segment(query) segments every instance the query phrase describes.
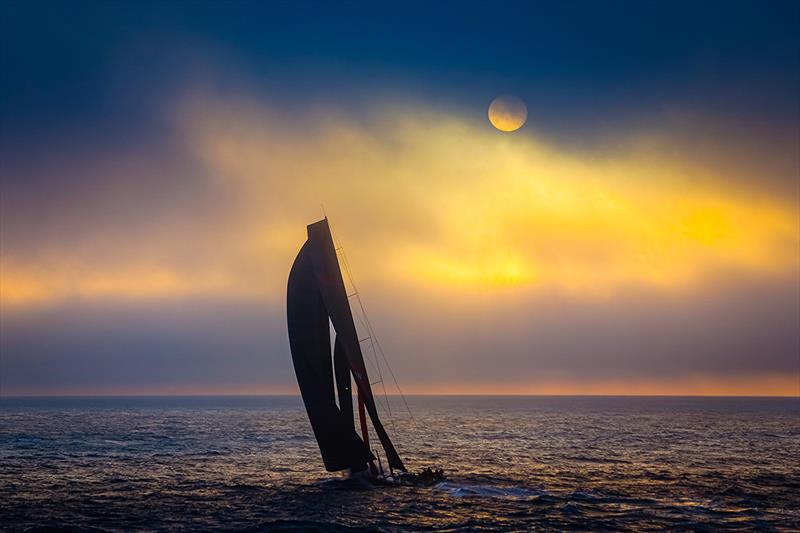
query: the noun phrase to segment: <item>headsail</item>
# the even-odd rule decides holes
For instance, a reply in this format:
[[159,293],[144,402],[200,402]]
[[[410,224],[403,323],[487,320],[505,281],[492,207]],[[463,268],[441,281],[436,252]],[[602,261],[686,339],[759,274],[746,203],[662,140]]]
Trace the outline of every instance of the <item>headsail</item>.
[[[406,470],[378,416],[352,314],[327,219],[308,225],[308,239],[300,250],[290,273],[287,296],[287,316],[291,351],[301,393],[327,469],[333,471],[348,468],[363,470],[374,457],[355,432],[354,427],[348,369],[351,373],[392,469]],[[336,346],[334,352],[334,365],[331,365],[329,318],[336,332]],[[334,370],[332,366],[336,367],[336,384],[339,395],[339,407],[335,402],[333,380]]]

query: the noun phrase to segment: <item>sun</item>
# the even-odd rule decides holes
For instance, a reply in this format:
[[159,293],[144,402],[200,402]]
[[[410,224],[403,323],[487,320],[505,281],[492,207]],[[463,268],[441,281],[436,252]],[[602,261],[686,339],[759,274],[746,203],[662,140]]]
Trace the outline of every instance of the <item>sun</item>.
[[490,104],[488,110],[488,117],[493,126],[499,130],[505,132],[512,132],[517,130],[523,126],[527,119],[528,112],[525,103],[520,99],[511,95],[502,95],[494,99]]

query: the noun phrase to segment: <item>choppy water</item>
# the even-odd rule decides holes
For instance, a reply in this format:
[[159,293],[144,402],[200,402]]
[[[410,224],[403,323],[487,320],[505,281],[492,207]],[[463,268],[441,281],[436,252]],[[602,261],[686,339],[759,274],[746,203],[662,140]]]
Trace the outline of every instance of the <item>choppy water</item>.
[[324,471],[299,397],[263,397],[255,398],[0,399],[0,527],[5,529],[190,530],[248,531],[301,529],[430,530],[633,530],[800,529],[800,399],[601,398],[435,398],[418,397],[409,399],[417,423],[399,416],[388,428],[409,468],[441,464],[450,480],[432,488],[390,487],[368,488]]

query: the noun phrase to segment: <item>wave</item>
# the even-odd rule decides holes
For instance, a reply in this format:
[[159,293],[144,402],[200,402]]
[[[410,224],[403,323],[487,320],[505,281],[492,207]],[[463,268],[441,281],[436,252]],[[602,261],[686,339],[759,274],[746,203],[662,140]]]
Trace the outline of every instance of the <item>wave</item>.
[[455,497],[479,497],[509,499],[537,499],[543,496],[550,496],[546,491],[519,487],[510,487],[483,485],[479,485],[457,484],[449,482],[442,482],[433,486],[435,489],[442,490]]
[[302,520],[276,520],[263,523],[255,527],[238,530],[242,533],[272,531],[289,531],[294,532],[298,531],[313,532],[359,532],[374,531],[374,529],[348,526],[334,522],[324,521]]

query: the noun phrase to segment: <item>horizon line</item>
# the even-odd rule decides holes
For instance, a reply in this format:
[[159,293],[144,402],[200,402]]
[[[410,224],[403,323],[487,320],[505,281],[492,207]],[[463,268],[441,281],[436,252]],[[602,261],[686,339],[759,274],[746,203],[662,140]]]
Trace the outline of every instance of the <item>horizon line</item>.
[[[766,398],[779,398],[800,399],[800,394],[794,395],[767,395],[763,394],[747,395],[691,394],[506,394],[468,393],[411,393],[409,394],[388,394],[383,396],[390,397],[499,397],[515,398],[538,397],[567,398],[572,397],[595,398]],[[255,398],[284,397],[303,398],[299,393],[267,393],[245,394],[218,394],[214,393],[204,394],[67,394],[14,394],[8,395],[0,393],[0,399],[43,398]]]

